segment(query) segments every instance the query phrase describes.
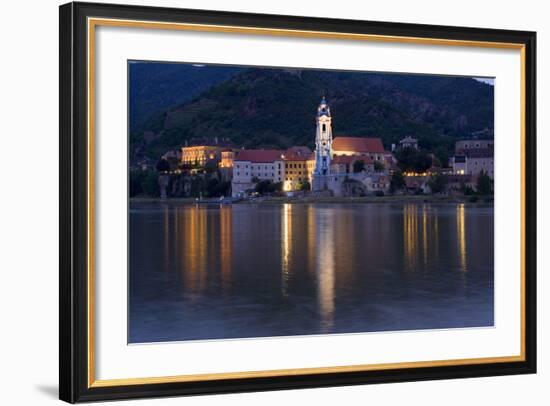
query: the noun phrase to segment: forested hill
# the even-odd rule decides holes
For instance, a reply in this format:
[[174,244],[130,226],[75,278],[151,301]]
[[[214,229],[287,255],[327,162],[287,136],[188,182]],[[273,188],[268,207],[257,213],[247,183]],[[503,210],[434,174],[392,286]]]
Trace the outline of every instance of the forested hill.
[[159,114],[164,112],[168,109],[188,101],[213,85],[226,80],[244,69],[236,67],[213,66],[203,69],[203,65],[175,63],[130,61],[129,66],[130,112],[130,123],[131,131],[143,131],[143,125]]
[[[431,151],[438,147],[450,151],[456,139],[470,137],[472,132],[493,128],[493,86],[468,78],[456,77],[306,70],[249,68],[233,74],[226,80],[211,87],[180,106],[164,110],[146,122],[140,130],[131,134],[131,150],[134,158],[145,155],[155,160],[168,149],[175,148],[192,139],[209,138],[229,138],[237,147],[256,148],[283,148],[293,145],[306,145],[312,147],[314,142],[316,109],[323,94],[327,97],[332,113],[334,135],[381,137],[386,147],[408,135],[418,138],[422,147]],[[156,133],[156,139],[144,141],[142,128]]]

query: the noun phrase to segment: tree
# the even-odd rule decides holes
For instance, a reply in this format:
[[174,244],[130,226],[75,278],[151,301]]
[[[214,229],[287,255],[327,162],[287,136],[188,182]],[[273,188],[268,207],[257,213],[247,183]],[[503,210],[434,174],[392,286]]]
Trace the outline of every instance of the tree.
[[170,165],[168,161],[166,159],[162,158],[157,162],[156,166],[156,170],[159,172],[168,172],[170,169]]
[[462,183],[461,186],[461,190],[464,194],[465,196],[469,196],[474,194],[474,191],[472,187],[464,183]]
[[272,193],[280,192],[283,188],[283,183],[281,182],[272,183],[270,182],[269,188],[269,192]]
[[432,191],[432,193],[440,193],[445,191],[447,183],[448,183],[448,177],[444,174],[439,172],[433,175],[432,175],[429,181],[429,185]]
[[309,182],[310,181],[305,180],[305,181],[299,183],[297,189],[297,190],[302,191],[307,191],[311,190],[311,186]]
[[439,160],[441,167],[446,167],[448,166],[449,156],[449,152],[447,148],[443,146],[438,146],[438,147],[434,149],[434,153],[435,157]]
[[376,172],[380,172],[384,170],[385,169],[383,164],[379,161],[374,161],[374,169]]
[[401,171],[394,171],[392,174],[390,182],[390,189],[391,193],[394,193],[395,191],[403,189],[405,186],[405,182],[404,177]]
[[365,170],[365,164],[363,160],[357,160],[353,162],[353,172],[355,173],[359,173]]
[[208,182],[206,189],[207,197],[217,197],[226,196],[229,192],[231,184],[230,182],[226,182],[220,181],[216,178],[211,178]]
[[478,175],[476,187],[478,193],[482,195],[487,195],[492,194],[492,189],[491,180],[490,178],[485,171],[483,171]]
[[142,183],[145,177],[146,172],[141,170],[131,170],[129,174],[129,196],[134,197],[139,195],[143,193]]
[[145,195],[152,197],[157,197],[160,195],[160,191],[158,181],[159,176],[157,172],[153,171],[147,171],[142,182],[142,189]]
[[262,195],[270,192],[271,184],[272,182],[269,180],[262,180],[258,182],[257,182],[255,186],[255,192],[256,192]]
[[402,171],[423,172],[432,166],[432,160],[431,156],[427,151],[423,150],[417,150],[413,148],[404,148],[396,152],[396,157],[398,160],[398,166]]
[[209,161],[204,165],[204,169],[206,173],[213,173],[217,171],[218,170],[218,166],[217,162],[213,161]]

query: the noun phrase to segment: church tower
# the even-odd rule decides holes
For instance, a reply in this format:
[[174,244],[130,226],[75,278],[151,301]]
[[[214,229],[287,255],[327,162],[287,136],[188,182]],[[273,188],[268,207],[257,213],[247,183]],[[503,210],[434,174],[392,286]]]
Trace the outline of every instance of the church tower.
[[331,158],[332,158],[332,139],[331,118],[330,109],[326,101],[324,96],[318,108],[316,120],[315,160],[314,176],[324,176],[329,174]]

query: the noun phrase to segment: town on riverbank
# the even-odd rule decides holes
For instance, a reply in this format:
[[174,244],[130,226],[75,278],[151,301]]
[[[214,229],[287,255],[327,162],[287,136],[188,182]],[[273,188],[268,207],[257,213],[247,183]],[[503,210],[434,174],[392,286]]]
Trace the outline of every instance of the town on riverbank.
[[251,149],[237,148],[226,139],[204,139],[163,154],[155,164],[139,163],[130,168],[129,194],[132,201],[177,200],[181,202],[218,203],[253,203],[374,202],[492,202],[494,175],[494,143],[492,139],[481,139],[484,134],[474,134],[471,138],[457,141],[452,155],[442,153],[440,149],[421,146],[417,139],[407,136],[395,144],[384,146],[381,138],[353,136],[332,136],[332,113],[324,96],[317,109],[313,152],[308,146],[293,146],[286,149]]

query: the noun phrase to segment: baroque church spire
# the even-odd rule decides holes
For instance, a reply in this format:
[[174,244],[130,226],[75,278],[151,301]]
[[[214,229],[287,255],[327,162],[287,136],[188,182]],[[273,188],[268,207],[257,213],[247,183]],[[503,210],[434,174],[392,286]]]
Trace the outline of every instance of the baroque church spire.
[[315,153],[315,164],[314,175],[321,176],[325,176],[329,174],[330,167],[330,163],[332,156],[332,140],[331,117],[330,108],[324,95],[317,109],[316,126]]

